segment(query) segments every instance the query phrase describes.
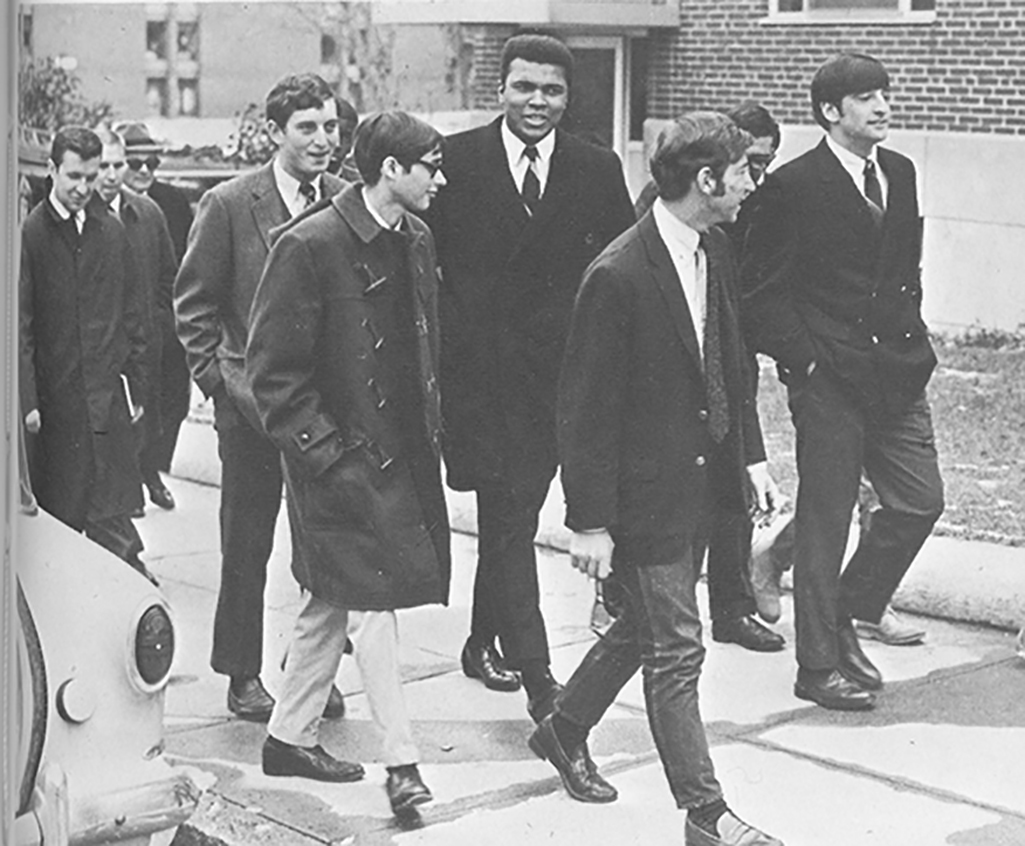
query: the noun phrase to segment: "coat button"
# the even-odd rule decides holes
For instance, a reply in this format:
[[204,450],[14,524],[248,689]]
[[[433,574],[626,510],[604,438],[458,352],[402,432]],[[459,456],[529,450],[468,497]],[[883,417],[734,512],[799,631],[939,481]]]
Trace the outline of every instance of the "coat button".
[[698,413],[699,420],[703,421],[707,421],[709,415],[707,409],[701,409]]
[[695,464],[700,467],[704,466],[706,464],[706,460],[704,456],[699,456],[695,460]]
[[305,431],[300,433],[299,438],[300,442],[305,443],[309,442],[311,437],[309,433]]

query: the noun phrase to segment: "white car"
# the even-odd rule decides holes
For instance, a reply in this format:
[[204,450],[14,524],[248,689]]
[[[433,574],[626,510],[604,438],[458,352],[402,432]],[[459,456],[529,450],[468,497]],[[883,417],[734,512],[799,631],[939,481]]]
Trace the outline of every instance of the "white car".
[[175,634],[170,608],[159,590],[127,564],[39,508],[26,487],[14,529],[19,621],[13,677],[15,698],[17,805],[14,832],[14,846],[117,843],[135,846],[166,846],[199,804],[200,791],[186,771],[171,767],[163,758],[164,695],[174,654]]

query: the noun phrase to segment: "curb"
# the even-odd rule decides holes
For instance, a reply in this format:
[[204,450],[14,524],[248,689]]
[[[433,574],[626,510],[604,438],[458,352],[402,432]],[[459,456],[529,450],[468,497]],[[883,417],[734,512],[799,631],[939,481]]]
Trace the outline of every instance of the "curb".
[[[955,621],[985,625],[1016,632],[1025,622],[1025,549],[986,542],[930,535],[894,597],[893,606],[898,610]],[[171,472],[172,476],[205,485],[219,485],[220,468],[215,432],[208,415],[201,410],[183,423]],[[536,544],[564,552],[568,550],[569,532],[562,524],[564,499],[557,479],[542,508]],[[476,535],[476,514],[473,494],[445,489],[452,530]],[[792,589],[788,572],[784,577],[783,588]]]

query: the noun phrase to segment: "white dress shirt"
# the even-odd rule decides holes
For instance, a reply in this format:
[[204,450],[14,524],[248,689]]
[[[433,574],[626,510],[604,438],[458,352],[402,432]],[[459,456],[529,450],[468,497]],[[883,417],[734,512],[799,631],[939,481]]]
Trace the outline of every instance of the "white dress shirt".
[[700,352],[703,357],[704,330],[707,298],[707,260],[703,250],[699,249],[700,234],[671,213],[661,199],[656,199],[652,208],[656,227],[668,251],[679,279],[692,320]]
[[[306,199],[300,192],[301,182],[285,171],[276,156],[272,165],[275,181],[278,191],[288,210],[291,217],[294,217],[306,209],[307,205]],[[323,197],[321,185],[321,176],[319,173],[311,182],[315,191],[315,201]]]
[[[52,189],[49,195],[49,200],[57,212],[58,216],[65,221],[72,217],[71,211],[65,207],[57,197]],[[74,220],[78,233],[81,234],[83,230],[86,217],[85,209],[82,209],[74,214]]]
[[866,160],[872,161],[875,167],[875,172],[881,189],[884,205],[888,203],[888,181],[884,172],[879,165],[877,157],[877,151],[875,147],[866,159],[844,148],[827,135],[826,140],[827,145],[851,177],[860,193],[868,199],[865,193],[865,177],[864,173]]
[[[501,136],[511,174],[518,191],[522,193],[523,183],[531,161],[523,154],[527,145],[510,130],[504,118],[501,124]],[[556,132],[552,130],[536,144],[537,156],[534,161],[534,171],[540,186],[540,196],[544,196],[555,146]]]

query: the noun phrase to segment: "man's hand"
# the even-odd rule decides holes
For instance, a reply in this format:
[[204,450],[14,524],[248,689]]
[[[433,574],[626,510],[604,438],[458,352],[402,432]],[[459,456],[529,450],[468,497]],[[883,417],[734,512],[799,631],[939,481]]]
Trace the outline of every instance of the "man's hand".
[[572,532],[570,542],[570,550],[572,566],[592,578],[603,580],[608,577],[611,572],[612,555],[614,544],[607,530],[602,529],[597,531],[587,532]]
[[25,416],[25,427],[28,432],[32,434],[37,434],[41,428],[41,415],[38,409],[33,409]]
[[756,516],[763,516],[771,514],[777,507],[780,501],[780,495],[777,487],[769,472],[767,462],[764,461],[747,467],[748,476],[750,481],[754,498],[753,508]]

